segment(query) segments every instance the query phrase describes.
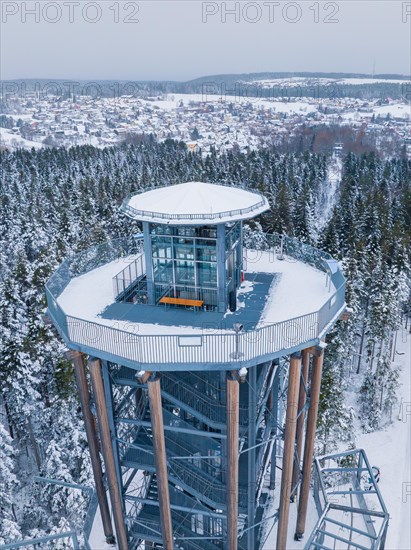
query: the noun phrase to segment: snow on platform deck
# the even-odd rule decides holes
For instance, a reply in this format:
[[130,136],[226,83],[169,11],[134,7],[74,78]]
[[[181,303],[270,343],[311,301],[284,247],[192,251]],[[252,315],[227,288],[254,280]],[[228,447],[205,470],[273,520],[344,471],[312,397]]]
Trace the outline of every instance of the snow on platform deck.
[[270,287],[278,282],[278,274],[262,273],[246,273],[245,280],[238,292],[238,308],[236,312],[220,313],[215,311],[189,310],[179,307],[166,307],[159,305],[153,306],[121,302],[112,304],[101,314],[104,319],[115,319],[124,321],[139,322],[146,324],[157,324],[160,318],[161,324],[172,327],[177,326],[188,326],[200,329],[208,328],[219,329],[232,329],[235,323],[242,323],[246,330],[254,330],[259,323],[270,291]]
[[326,284],[326,274],[304,263],[287,257],[283,261],[274,258],[271,252],[256,252],[254,259],[248,250],[245,280],[238,292],[238,310],[234,313],[219,314],[215,312],[192,311],[179,308],[166,308],[162,305],[152,306],[124,303],[115,303],[113,293],[112,278],[124,268],[133,257],[126,257],[109,263],[71,280],[57,300],[66,315],[140,335],[179,334],[197,334],[201,332],[223,333],[231,330],[233,323],[244,323],[245,331],[291,319],[317,311],[324,305],[334,291],[334,286],[329,293]]

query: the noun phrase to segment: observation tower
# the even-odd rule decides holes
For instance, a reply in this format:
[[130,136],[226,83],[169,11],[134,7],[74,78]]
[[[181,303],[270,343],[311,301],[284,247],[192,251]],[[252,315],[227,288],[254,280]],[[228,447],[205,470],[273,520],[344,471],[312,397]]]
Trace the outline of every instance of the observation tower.
[[[48,313],[70,351],[80,395],[103,528],[108,542],[115,536],[120,549],[161,548],[168,550],[261,549],[266,525],[275,526],[277,549],[286,549],[288,531],[299,540],[304,536],[326,334],[345,312],[345,280],[338,265],[329,255],[286,236],[243,233],[243,223],[269,209],[268,199],[251,189],[198,182],[190,182],[144,191],[124,201],[122,211],[142,227],[142,234],[105,243],[66,259],[47,284]],[[289,506],[297,507],[297,524],[289,525]],[[268,494],[277,503],[268,514]]]

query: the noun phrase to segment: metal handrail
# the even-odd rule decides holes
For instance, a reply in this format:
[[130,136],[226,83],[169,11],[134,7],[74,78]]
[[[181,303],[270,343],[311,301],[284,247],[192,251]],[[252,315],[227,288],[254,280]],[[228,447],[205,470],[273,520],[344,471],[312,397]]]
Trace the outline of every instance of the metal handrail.
[[[260,208],[268,203],[266,198],[260,193],[252,189],[249,189],[244,186],[241,187],[219,183],[215,185],[220,185],[236,189],[244,190],[254,194],[260,198],[259,202],[249,207],[216,213],[192,214],[174,214],[157,212],[137,209],[129,205],[128,203],[132,196],[125,197],[121,207],[121,211],[135,218],[138,216],[140,218],[151,218],[169,220],[216,220],[231,216],[242,215],[251,212]],[[160,186],[149,189],[143,189],[132,197],[152,190],[163,189],[169,186]]]
[[[318,520],[303,550],[310,550],[315,547],[315,538],[322,533],[322,526],[327,521],[332,510],[344,509],[346,511],[380,519],[380,527],[372,520],[372,532],[362,533],[370,539],[370,550],[384,547],[383,543],[388,525],[389,515],[383,499],[373,475],[371,466],[364,449],[354,449],[344,452],[316,457],[314,461],[314,489],[313,494],[319,514]],[[354,487],[353,494],[358,493],[360,507],[354,507],[346,505],[343,507],[332,501],[329,497],[339,492],[334,492],[333,487],[327,492],[325,476],[330,472],[335,476],[345,474],[349,477],[362,475],[363,470],[367,472],[374,490],[368,493],[377,496],[379,511],[373,504],[370,508],[362,497],[362,492]],[[320,463],[330,460],[337,462],[337,468],[323,468]],[[347,467],[341,464],[341,460],[348,457],[354,457],[353,464]],[[347,529],[357,530],[351,525],[347,525]],[[340,484],[347,485],[340,478]]]
[[141,252],[124,268],[112,278],[114,298],[117,299],[120,294],[125,294],[131,285],[135,283],[138,278],[145,274],[145,259],[144,252]]
[[[175,380],[172,373],[164,373],[162,380],[162,389],[179,401],[197,410],[211,420],[217,423],[226,423],[226,406],[220,403],[201,392],[183,380]],[[246,424],[248,421],[248,406],[240,405],[240,424]]]
[[51,542],[63,539],[70,539],[73,543],[73,548],[77,550],[79,549],[79,545],[76,531],[71,530],[65,532],[46,536],[10,543],[0,546],[1,550],[12,550],[20,548],[31,547],[35,545],[45,544]]

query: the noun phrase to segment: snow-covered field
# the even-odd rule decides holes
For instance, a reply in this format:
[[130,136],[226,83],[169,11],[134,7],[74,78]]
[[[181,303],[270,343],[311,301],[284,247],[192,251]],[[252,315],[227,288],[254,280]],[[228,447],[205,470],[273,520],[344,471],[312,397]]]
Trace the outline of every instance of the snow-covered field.
[[250,103],[254,106],[261,106],[279,113],[302,113],[315,112],[318,108],[318,102],[297,100],[283,101],[271,98],[261,98],[248,96],[245,90],[243,94],[240,88],[238,95],[231,95],[207,93],[206,87],[203,94],[170,94],[161,99],[146,101],[146,105],[155,105],[160,108],[166,110],[171,110],[176,109],[180,106],[188,106],[192,103],[200,104],[205,103],[217,104],[222,102],[235,104],[242,103]]
[[21,148],[26,149],[32,149],[30,148],[41,149],[44,145],[38,142],[30,141],[3,128],[0,128],[0,147],[2,146],[13,149]]
[[403,79],[397,79],[367,78],[348,78],[340,80],[336,80],[337,83],[344,84],[360,85],[367,84],[385,83],[396,84],[400,84],[409,83],[409,80]]
[[378,116],[385,117],[389,115],[394,118],[399,118],[407,120],[411,120],[411,104],[407,104],[399,102],[395,102],[388,105],[372,107],[369,112],[359,112],[355,110],[342,113],[341,116],[343,119],[349,121],[368,118],[369,119],[374,116],[376,117]]

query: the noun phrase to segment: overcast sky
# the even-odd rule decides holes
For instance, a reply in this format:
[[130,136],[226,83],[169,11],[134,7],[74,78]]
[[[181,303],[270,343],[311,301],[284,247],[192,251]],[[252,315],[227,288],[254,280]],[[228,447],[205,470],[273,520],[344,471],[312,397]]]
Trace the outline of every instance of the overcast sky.
[[[128,80],[186,80],[212,74],[273,71],[372,72],[375,62],[375,73],[393,73],[410,74],[411,3],[394,0],[319,2],[313,0],[296,2],[250,2],[204,2],[197,0],[173,1],[59,0],[28,1],[2,0],[1,75],[2,79],[23,78],[123,79]],[[26,8],[37,13],[24,13]]]

